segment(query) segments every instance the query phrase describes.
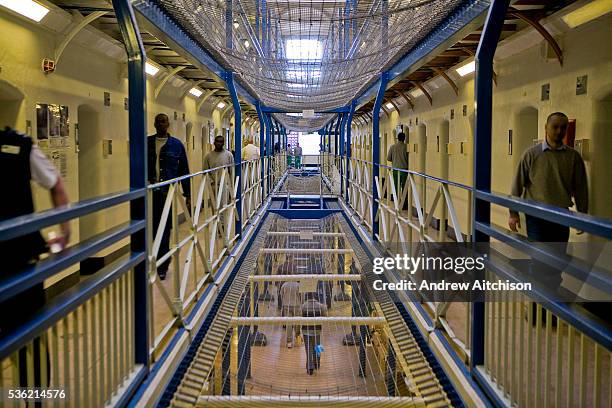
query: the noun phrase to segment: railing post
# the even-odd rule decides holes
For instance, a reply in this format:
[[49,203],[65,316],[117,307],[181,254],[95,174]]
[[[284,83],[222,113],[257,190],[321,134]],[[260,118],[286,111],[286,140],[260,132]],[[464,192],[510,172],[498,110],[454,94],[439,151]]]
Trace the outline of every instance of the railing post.
[[345,151],[345,128],[348,118],[348,114],[341,114],[342,120],[340,130],[339,149],[340,157],[339,164],[340,164],[339,168],[340,182],[340,196],[342,196],[344,191],[343,174],[344,174],[343,167]]
[[[476,54],[475,101],[474,171],[474,186],[475,190],[490,191],[491,186],[492,110],[493,59],[501,33],[508,6],[510,0],[492,0]],[[474,302],[472,309],[471,356],[470,366],[473,371],[476,366],[484,364],[485,318],[485,302]],[[489,236],[476,230],[475,223],[480,222],[490,224],[490,202],[476,198],[473,202],[474,214],[473,226],[474,240],[478,242],[489,242]]]
[[349,194],[348,194],[350,178],[350,171],[351,149],[351,127],[354,114],[356,106],[356,102],[352,102],[349,110],[347,122],[346,135],[346,153],[345,151],[346,159],[346,181],[345,192],[346,194],[345,199],[346,203],[349,203]]
[[378,207],[378,193],[376,187],[376,180],[379,175],[380,147],[380,135],[379,116],[384,97],[385,90],[388,83],[389,73],[386,71],[381,74],[379,87],[372,112],[373,118],[372,143],[372,181],[371,185],[372,189],[372,236],[375,241],[379,230],[379,224],[377,220]]
[[[127,54],[128,67],[129,135],[130,189],[137,189],[145,188],[147,179],[146,114],[146,82],[145,69],[146,55],[134,13],[130,1],[126,0],[113,0],[113,6],[124,42]],[[134,294],[135,348],[134,352],[135,362],[149,367],[149,344],[148,327],[149,323],[148,308],[148,261],[146,255],[144,260],[134,268]],[[130,202],[130,220],[135,221],[146,219],[147,209],[147,195],[143,197]],[[145,228],[131,235],[130,248],[132,252],[146,252],[147,246],[147,232]]]
[[258,102],[256,108],[260,126],[259,127],[260,133],[259,137],[260,149],[260,167],[261,175],[262,203],[265,195],[265,160],[264,155],[265,151],[264,147],[265,139],[265,121],[264,116],[262,112],[262,107],[260,102]]
[[270,150],[272,134],[273,134],[272,127],[272,121],[271,114],[264,114],[264,119],[266,122],[266,141],[265,139],[266,147],[266,151],[267,161],[266,170],[267,178],[266,176],[268,192],[272,191],[271,190],[271,176],[270,178],[271,171],[271,167]]
[[235,222],[235,235],[242,235],[242,220],[243,216],[242,211],[240,211],[242,200],[242,168],[241,164],[242,160],[241,153],[242,145],[241,122],[241,109],[238,98],[234,82],[234,73],[229,71],[225,72],[225,79],[232,102],[234,113],[234,118],[235,134],[234,140],[235,152],[234,156],[235,168],[234,180],[238,179],[238,182],[236,194],[236,204],[238,216]]

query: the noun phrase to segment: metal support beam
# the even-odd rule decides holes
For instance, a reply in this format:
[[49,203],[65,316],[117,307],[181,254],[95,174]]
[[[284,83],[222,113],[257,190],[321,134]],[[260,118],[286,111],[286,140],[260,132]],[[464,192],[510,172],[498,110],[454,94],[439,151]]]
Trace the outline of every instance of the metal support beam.
[[242,202],[242,184],[241,165],[242,159],[241,155],[242,145],[241,110],[236,89],[234,83],[234,73],[229,71],[225,74],[225,79],[232,101],[232,105],[234,109],[234,141],[235,151],[234,155],[235,169],[235,177],[238,181],[236,191],[236,205],[238,209],[238,216],[235,222],[235,235],[242,235],[242,219],[243,215],[241,210],[240,210]]
[[196,112],[200,112],[199,111],[205,102],[217,92],[217,89],[213,89],[204,94],[198,102],[196,106]]
[[385,317],[343,317],[339,316],[327,317],[303,317],[299,316],[289,317],[265,316],[263,317],[233,317],[230,322],[230,326],[253,325],[282,325],[289,324],[293,325],[297,324],[302,325],[334,325],[362,326],[366,325],[379,326],[386,324]]
[[[343,189],[344,184],[343,181],[343,174],[344,172],[342,163],[344,162],[345,152],[345,141],[346,141],[345,137],[346,133],[345,134],[346,125],[348,117],[348,114],[341,114],[341,121],[339,142],[339,146],[340,164],[339,168],[340,182],[340,196],[342,196],[344,192]],[[348,33],[348,29],[346,32]]]
[[453,89],[456,95],[458,96],[458,91],[459,91],[458,87],[455,82],[451,79],[443,69],[437,67],[433,67],[434,71],[445,79]]
[[409,104],[410,108],[414,111],[414,103],[412,99],[402,91],[401,90],[397,92],[399,93],[401,97],[403,97],[405,101]]
[[334,156],[338,155],[339,151],[339,146],[340,132],[340,127],[342,120],[342,114],[337,115],[337,121],[335,126],[334,137]]
[[379,114],[384,99],[384,95],[388,81],[389,75],[388,71],[381,73],[380,84],[375,101],[372,114],[373,119],[372,142],[372,175],[371,186],[373,194],[372,203],[372,234],[373,240],[376,240],[379,230],[379,224],[377,218],[379,204],[378,203],[379,198],[376,187],[376,180],[379,176],[380,152],[380,121]]
[[264,163],[264,159],[265,127],[265,122],[264,115],[262,111],[261,103],[259,101],[256,106],[257,113],[259,122],[259,141],[261,164],[261,180],[262,198],[265,191],[265,168],[263,164]]
[[259,252],[263,254],[309,254],[352,254],[355,252],[351,249],[347,248],[261,248]]
[[561,66],[563,66],[563,53],[559,45],[552,35],[537,21],[530,18],[526,15],[520,11],[515,9],[510,9],[509,15],[520,19],[533,27],[548,43],[552,48]]
[[60,61],[61,57],[67,46],[78,33],[92,22],[108,13],[108,11],[94,11],[85,17],[74,26],[65,36],[59,45],[55,48],[53,61],[54,61],[55,71]]
[[430,107],[433,103],[432,97],[425,87],[419,82],[417,81],[409,81],[420,90],[422,91],[429,101],[430,105]]
[[[132,6],[130,0],[113,0],[113,5],[116,17],[127,53],[128,69],[129,136],[130,188],[134,190],[145,188],[147,183],[146,106],[146,76],[145,69],[146,55]],[[133,306],[134,310],[135,334],[134,344],[135,350],[135,363],[142,364],[148,369],[150,365],[149,352],[149,300],[148,257],[144,256],[144,261],[135,266],[133,270],[134,292]],[[145,220],[147,212],[147,195],[130,202],[130,218],[132,222]],[[131,253],[146,252],[147,246],[147,226],[141,230],[131,235],[130,242],[130,249]]]
[[357,274],[296,274],[294,275],[255,275],[249,276],[249,281],[270,282],[282,282],[291,281],[295,282],[308,281],[328,281],[332,282],[345,281],[361,281],[363,275]]
[[160,82],[156,87],[154,91],[155,100],[156,99],[157,99],[163,88],[170,79],[175,75],[182,70],[186,68],[186,66],[177,66],[167,73],[167,74]]
[[[482,191],[490,191],[491,185],[492,126],[493,76],[493,59],[501,33],[508,6],[510,0],[492,0],[476,54],[475,101],[474,173],[474,189]],[[471,354],[470,367],[475,372],[476,366],[484,364],[485,317],[483,302],[474,302],[472,308]],[[473,222],[474,240],[478,242],[487,242],[491,239],[485,234],[476,230],[475,226],[479,223],[489,224],[491,215],[491,204],[485,200],[474,198],[473,203]]]

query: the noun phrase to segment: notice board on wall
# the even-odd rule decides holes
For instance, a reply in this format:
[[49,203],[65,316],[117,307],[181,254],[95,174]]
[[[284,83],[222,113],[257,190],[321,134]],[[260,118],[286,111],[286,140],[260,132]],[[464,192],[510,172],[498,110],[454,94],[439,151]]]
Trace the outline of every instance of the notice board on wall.
[[39,146],[59,172],[62,178],[66,178],[67,174],[67,150],[69,147],[69,111],[68,106],[53,104],[36,103],[36,137]]

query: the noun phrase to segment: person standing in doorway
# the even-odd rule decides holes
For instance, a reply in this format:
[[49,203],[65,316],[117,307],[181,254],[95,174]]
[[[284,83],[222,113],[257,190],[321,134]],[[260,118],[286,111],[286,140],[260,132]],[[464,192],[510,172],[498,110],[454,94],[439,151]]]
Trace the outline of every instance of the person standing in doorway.
[[[398,195],[398,199],[401,199],[408,175],[409,161],[407,146],[405,142],[405,134],[401,131],[397,136],[397,142],[390,147],[387,156],[387,161],[392,163],[394,183],[396,187],[396,191]],[[405,202],[404,209],[407,209],[407,202]],[[405,169],[406,171],[400,171]]]
[[[512,183],[511,195],[532,200],[559,207],[566,208],[573,206],[572,197],[575,202],[577,211],[584,213],[588,212],[588,183],[584,161],[577,151],[564,144],[563,139],[566,133],[568,125],[568,118],[564,113],[556,112],[548,116],[545,126],[545,137],[542,143],[529,148],[522,156]],[[526,214],[526,226],[528,238],[533,241],[547,244],[561,255],[565,255],[570,233],[569,227]],[[562,280],[560,271],[539,262],[531,264],[537,267],[537,279],[544,283],[549,287],[556,288],[560,286]],[[516,232],[520,226],[520,220],[518,212],[511,210],[508,223],[511,230]]]
[[[166,114],[162,113],[155,116],[154,125],[157,133],[147,137],[148,157],[148,177],[149,183],[153,184],[169,180],[189,174],[189,167],[186,152],[182,142],[169,134],[169,119]],[[156,237],[168,191],[168,186],[153,189],[153,213],[154,237]],[[172,226],[172,220],[168,219],[162,235],[157,258],[161,258],[169,251],[170,233]],[[187,207],[191,208],[190,197],[190,181],[186,179],[181,182],[184,196],[187,202]],[[156,269],[161,280],[165,279],[170,263],[170,258]]]

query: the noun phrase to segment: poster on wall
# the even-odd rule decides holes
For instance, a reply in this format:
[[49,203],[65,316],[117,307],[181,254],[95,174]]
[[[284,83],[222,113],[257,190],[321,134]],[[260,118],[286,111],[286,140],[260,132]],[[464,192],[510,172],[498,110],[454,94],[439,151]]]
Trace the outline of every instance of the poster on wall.
[[64,179],[67,175],[67,155],[66,150],[69,146],[68,138],[69,134],[69,110],[67,106],[55,104],[48,104],[36,103],[36,136],[40,147]]

